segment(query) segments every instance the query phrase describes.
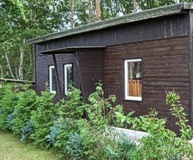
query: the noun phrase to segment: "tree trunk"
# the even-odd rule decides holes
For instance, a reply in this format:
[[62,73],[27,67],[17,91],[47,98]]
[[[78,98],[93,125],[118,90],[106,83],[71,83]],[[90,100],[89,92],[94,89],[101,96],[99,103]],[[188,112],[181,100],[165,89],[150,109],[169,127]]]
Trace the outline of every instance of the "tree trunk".
[[89,11],[88,22],[90,23],[94,22],[93,17],[93,7],[92,0],[89,0],[89,4],[88,5],[89,9],[88,7]]
[[23,63],[24,53],[23,46],[20,46],[20,59],[18,73],[18,78],[22,80],[23,80]]
[[7,64],[9,72],[12,78],[14,79],[15,77],[12,71],[12,70],[8,56],[7,51],[4,52],[5,56],[5,57]]
[[71,28],[74,28],[74,4],[75,0],[71,0]]
[[1,64],[0,65],[0,78],[3,78],[3,68]]
[[95,0],[96,6],[96,21],[101,21],[101,6],[100,8],[101,4],[100,6],[100,0]]
[[137,11],[136,8],[136,0],[133,0],[133,12],[135,13]]
[[15,68],[15,75],[16,79],[20,79],[18,75],[18,71],[16,67]]

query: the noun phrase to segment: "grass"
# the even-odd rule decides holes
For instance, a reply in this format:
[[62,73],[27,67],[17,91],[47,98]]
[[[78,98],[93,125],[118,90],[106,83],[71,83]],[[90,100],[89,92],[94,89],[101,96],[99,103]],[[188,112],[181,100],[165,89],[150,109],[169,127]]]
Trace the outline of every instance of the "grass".
[[4,133],[0,132],[0,160],[57,160],[56,155],[52,151],[42,150],[38,148],[31,144],[21,143],[19,139],[19,137],[17,137],[12,134],[8,133]]

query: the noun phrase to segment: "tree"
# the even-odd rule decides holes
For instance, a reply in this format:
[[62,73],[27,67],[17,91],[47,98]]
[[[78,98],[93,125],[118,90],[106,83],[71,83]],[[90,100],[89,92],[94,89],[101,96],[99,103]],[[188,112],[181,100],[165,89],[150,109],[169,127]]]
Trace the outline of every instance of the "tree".
[[[25,43],[27,39],[33,38],[37,36],[41,35],[55,31],[59,31],[62,29],[67,28],[68,23],[69,11],[68,7],[69,3],[64,2],[60,0],[44,0],[46,1],[38,0],[0,0],[0,18],[1,22],[0,27],[1,28],[0,35],[0,43],[1,43],[0,47],[1,67],[0,65],[1,76],[5,78],[28,79],[32,79],[33,75],[32,70],[33,72],[34,60],[34,55],[33,48]],[[66,19],[66,23],[64,23],[64,19]]]

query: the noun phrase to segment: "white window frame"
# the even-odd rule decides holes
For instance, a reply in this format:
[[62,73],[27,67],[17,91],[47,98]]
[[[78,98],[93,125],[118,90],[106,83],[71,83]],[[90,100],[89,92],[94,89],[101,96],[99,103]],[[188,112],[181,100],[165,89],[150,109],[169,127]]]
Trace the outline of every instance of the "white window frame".
[[64,64],[64,93],[66,96],[69,91],[66,89],[68,89],[67,84],[67,69],[68,67],[72,67],[72,64]]
[[53,69],[55,69],[54,65],[50,65],[52,66],[49,66],[49,86],[50,92],[56,94],[56,90],[53,90],[52,85],[53,79],[52,81],[53,73]]
[[129,87],[128,82],[129,77],[128,62],[139,62],[143,60],[141,59],[125,59],[124,62],[124,81],[125,85],[124,83],[125,89],[125,94],[124,92],[125,96],[125,100],[131,100],[138,101],[142,101],[142,97],[130,96],[128,96]]

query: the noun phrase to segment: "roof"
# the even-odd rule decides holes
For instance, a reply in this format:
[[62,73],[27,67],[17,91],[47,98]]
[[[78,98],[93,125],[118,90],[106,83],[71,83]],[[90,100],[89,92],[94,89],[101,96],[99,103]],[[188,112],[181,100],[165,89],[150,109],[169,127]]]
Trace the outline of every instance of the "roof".
[[128,14],[123,16],[105,20],[98,22],[92,23],[82,26],[77,27],[63,31],[59,32],[54,32],[56,33],[49,34],[35,38],[28,40],[28,43],[31,44],[41,43],[43,42],[61,38],[74,35],[92,31],[99,30],[110,27],[117,26],[123,24],[140,21],[143,20],[154,18],[166,16],[176,14],[186,13],[185,10],[188,9],[193,9],[193,4],[191,3],[179,3],[181,4],[176,4],[162,7],[146,10],[134,13]]

